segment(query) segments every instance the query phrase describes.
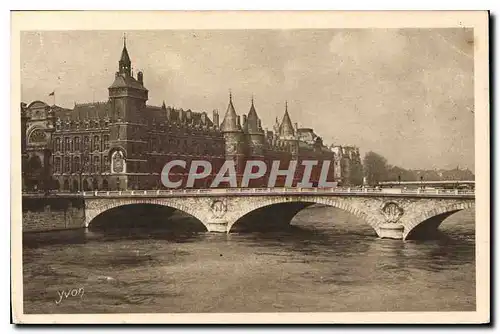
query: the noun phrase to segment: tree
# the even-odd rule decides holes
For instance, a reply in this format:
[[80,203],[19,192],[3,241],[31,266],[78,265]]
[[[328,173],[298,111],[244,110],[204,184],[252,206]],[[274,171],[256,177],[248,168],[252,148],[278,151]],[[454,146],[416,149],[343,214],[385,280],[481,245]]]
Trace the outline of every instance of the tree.
[[365,156],[363,162],[364,174],[369,185],[374,185],[381,181],[387,180],[388,176],[388,167],[386,158],[374,152],[370,151]]
[[359,160],[358,161],[358,162],[353,163],[351,166],[351,171],[350,169],[348,184],[353,185],[361,185],[363,181],[363,168]]

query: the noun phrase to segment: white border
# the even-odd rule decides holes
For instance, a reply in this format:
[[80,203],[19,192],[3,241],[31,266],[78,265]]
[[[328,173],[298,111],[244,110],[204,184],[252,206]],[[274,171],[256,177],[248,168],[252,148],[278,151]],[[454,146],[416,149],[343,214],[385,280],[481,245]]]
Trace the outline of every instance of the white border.
[[[288,12],[173,12],[167,13],[163,12],[26,12],[13,14],[12,30],[11,115],[12,138],[11,155],[11,174],[12,185],[11,202],[12,268],[13,308],[15,321],[23,323],[250,323],[448,323],[475,323],[489,321],[489,213],[489,146],[488,22],[486,12],[365,12]],[[477,312],[411,312],[315,313],[201,314],[140,314],[24,315],[20,312],[22,297],[22,276],[20,240],[20,186],[19,164],[20,160],[19,144],[19,133],[20,123],[18,118],[20,97],[19,72],[19,30],[32,30],[115,29],[123,30],[160,29],[197,29],[290,28],[330,28],[374,27],[395,28],[416,27],[428,27],[473,26],[475,30],[475,85],[476,203],[476,262]]]

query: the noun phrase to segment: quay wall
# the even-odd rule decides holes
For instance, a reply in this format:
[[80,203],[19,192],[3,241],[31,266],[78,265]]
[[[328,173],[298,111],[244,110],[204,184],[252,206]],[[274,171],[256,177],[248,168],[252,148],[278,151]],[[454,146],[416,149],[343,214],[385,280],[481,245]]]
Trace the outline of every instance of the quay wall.
[[48,195],[40,195],[38,196],[23,196],[22,203],[22,224],[23,232],[37,232],[61,230],[75,229],[85,227],[85,210],[84,199],[80,196]]

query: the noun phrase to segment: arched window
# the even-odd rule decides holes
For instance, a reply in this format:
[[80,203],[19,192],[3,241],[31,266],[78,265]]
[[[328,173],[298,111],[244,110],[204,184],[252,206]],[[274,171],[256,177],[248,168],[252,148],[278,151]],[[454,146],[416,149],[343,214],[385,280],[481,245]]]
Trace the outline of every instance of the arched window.
[[59,157],[55,157],[54,160],[54,167],[55,173],[60,173],[61,171],[61,158]]
[[100,173],[100,167],[99,163],[100,161],[99,156],[94,156],[93,159],[93,167],[92,169],[94,173]]
[[80,151],[80,137],[75,137],[74,142],[74,150],[76,151]]
[[68,156],[67,155],[64,159],[64,173],[69,173],[70,171],[70,157]]
[[80,173],[80,157],[76,156],[73,159],[74,168],[74,172],[78,173],[79,171]]
[[104,147],[105,151],[107,149],[109,149],[109,135],[104,135],[103,138],[104,143]]
[[60,152],[61,150],[61,140],[58,136],[58,138],[56,138],[55,143],[55,150],[56,152]]
[[70,139],[69,137],[65,137],[65,150],[66,152],[70,152],[71,150]]
[[88,136],[84,136],[83,141],[83,150],[87,152],[89,151],[90,147],[90,140]]
[[84,172],[88,172],[89,171],[91,166],[90,165],[90,157],[87,155],[86,154],[83,158],[83,164],[82,169]]
[[79,189],[78,185],[78,181],[77,180],[73,180],[72,190],[73,192],[77,192]]
[[93,141],[93,147],[94,151],[100,151],[100,140],[99,136],[95,135],[97,136],[94,136]]
[[110,172],[110,167],[109,160],[108,156],[104,156],[104,162],[103,171],[106,172]]

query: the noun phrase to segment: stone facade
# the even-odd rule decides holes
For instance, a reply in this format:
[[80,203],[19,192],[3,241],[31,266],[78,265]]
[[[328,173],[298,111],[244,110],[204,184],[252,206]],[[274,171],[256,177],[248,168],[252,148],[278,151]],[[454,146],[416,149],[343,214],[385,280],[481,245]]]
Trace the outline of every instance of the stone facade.
[[363,184],[363,169],[359,150],[360,149],[354,146],[337,146],[331,145],[330,148],[335,155],[334,162],[334,179],[341,185],[352,185],[357,186]]
[[208,194],[170,197],[160,196],[113,197],[113,196],[91,197],[85,198],[85,225],[88,226],[94,218],[110,209],[126,205],[137,204],[152,204],[170,207],[186,212],[194,217],[204,224],[208,231],[219,232],[230,232],[243,218],[247,218],[258,211],[260,219],[249,219],[253,223],[259,223],[263,217],[274,217],[265,221],[271,223],[280,215],[289,223],[291,218],[302,209],[312,204],[322,204],[344,210],[366,221],[380,237],[405,239],[420,228],[431,228],[436,229],[445,218],[453,213],[465,209],[475,207],[474,197],[443,198],[436,196],[421,196],[417,197],[405,196],[377,195],[322,195],[308,194],[266,195],[216,196]]
[[[37,101],[21,105],[23,144],[23,178],[26,190],[75,191],[87,190],[160,189],[160,173],[166,162],[179,159],[186,160],[188,164],[193,160],[210,160],[214,166],[213,175],[196,183],[195,187],[202,188],[210,184],[218,169],[227,158],[237,161],[237,174],[240,179],[245,160],[254,159],[267,161],[281,160],[283,170],[291,160],[299,160],[308,159],[334,161],[334,154],[311,129],[302,129],[293,125],[286,105],[282,121],[277,120],[273,131],[264,130],[252,99],[248,114],[241,117],[237,114],[230,96],[227,110],[223,120],[219,124],[219,111],[213,110],[211,120],[206,111],[197,112],[166,106],[165,102],[160,106],[147,105],[148,95],[144,73],[139,71],[135,78],[125,42],[112,84],[108,88],[109,100],[102,102],[76,104],[70,109]],[[186,181],[187,170],[172,170],[172,176]],[[267,175],[258,180],[253,180],[250,187],[259,187],[267,183]],[[318,181],[320,169],[314,168],[311,177],[313,184]],[[298,167],[294,182],[301,181],[303,170]],[[334,163],[330,164],[329,182],[333,180]],[[278,187],[282,180],[278,178]]]

